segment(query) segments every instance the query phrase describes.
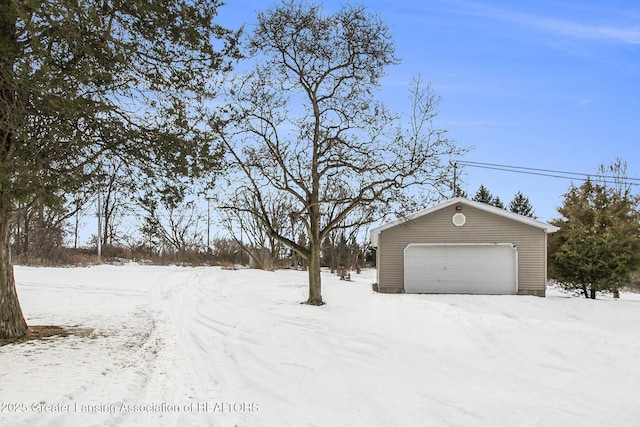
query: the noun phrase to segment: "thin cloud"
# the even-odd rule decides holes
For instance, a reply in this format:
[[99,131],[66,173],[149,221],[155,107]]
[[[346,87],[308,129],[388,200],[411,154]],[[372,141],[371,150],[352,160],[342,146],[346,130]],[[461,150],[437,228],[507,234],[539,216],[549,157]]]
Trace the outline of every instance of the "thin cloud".
[[[633,27],[627,28],[608,26],[602,26],[578,23],[564,20],[543,18],[527,15],[518,14],[513,16],[513,19],[503,19],[509,21],[519,23],[546,31],[547,32],[570,37],[575,38],[606,41],[635,45],[640,44],[640,27]],[[503,17],[508,18],[504,14]]]
[[446,3],[457,6],[461,12],[509,23],[522,25],[549,33],[573,38],[604,41],[626,44],[636,45],[640,44],[640,26],[606,25],[600,25],[578,22],[570,20],[551,18],[539,15],[515,12],[509,10],[480,5],[476,3],[463,0],[444,0]]
[[447,124],[451,126],[458,127],[515,127],[520,126],[518,123],[514,122],[495,120],[489,120],[478,119],[474,120],[468,120],[448,121]]

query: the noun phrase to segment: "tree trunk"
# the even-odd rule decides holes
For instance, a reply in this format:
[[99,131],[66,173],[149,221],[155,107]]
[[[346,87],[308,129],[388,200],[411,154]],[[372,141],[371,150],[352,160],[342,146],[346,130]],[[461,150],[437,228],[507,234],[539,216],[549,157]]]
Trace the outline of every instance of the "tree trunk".
[[313,305],[319,306],[324,304],[321,293],[320,257],[320,245],[319,241],[313,242],[310,243],[310,256],[308,261],[309,267],[308,271],[309,277],[309,296],[306,304]]
[[591,288],[590,291],[590,298],[595,300],[596,298],[596,290],[595,288]]
[[316,123],[314,134],[313,155],[311,169],[311,193],[308,200],[309,228],[309,255],[308,260],[309,286],[309,296],[306,304],[319,306],[324,304],[321,293],[320,258],[322,243],[320,230],[321,226],[320,196],[320,181],[318,157],[319,147],[319,118],[318,107],[314,100],[313,104]]
[[28,328],[22,313],[16,291],[11,257],[10,238],[10,222],[7,214],[3,213],[0,217],[0,338],[5,339],[22,337],[27,334]]
[[584,296],[587,300],[589,298],[589,294],[588,289],[586,285],[582,285],[582,289],[584,294]]
[[[17,106],[15,89],[20,85],[14,84],[12,71],[16,62],[16,58],[20,48],[16,28],[17,16],[16,3],[8,0],[1,0],[0,5],[0,45],[2,49],[0,56],[0,121],[1,125],[0,130],[0,174],[0,339],[20,337],[26,335],[28,329],[20,308],[16,292],[11,257],[11,241],[10,237],[11,227],[10,211],[12,198],[7,189],[11,188],[11,167],[6,168],[13,162],[11,158],[13,131],[21,111]],[[25,232],[29,231],[25,226]]]

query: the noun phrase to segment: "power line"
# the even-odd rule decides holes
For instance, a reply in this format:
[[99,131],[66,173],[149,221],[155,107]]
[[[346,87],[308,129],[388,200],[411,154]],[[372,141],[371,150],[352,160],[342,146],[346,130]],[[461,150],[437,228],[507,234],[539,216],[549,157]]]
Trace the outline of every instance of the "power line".
[[455,161],[459,165],[494,170],[531,175],[573,180],[585,181],[591,178],[596,178],[601,182],[609,184],[617,184],[621,182],[630,185],[640,185],[640,178],[619,177],[610,175],[592,174],[554,170],[548,169],[535,168],[489,163],[466,161]]

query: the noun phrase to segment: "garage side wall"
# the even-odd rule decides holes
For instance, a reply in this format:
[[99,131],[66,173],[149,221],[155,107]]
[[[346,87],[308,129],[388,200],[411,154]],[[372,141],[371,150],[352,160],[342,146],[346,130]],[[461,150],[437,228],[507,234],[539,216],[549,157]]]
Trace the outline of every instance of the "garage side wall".
[[[546,235],[543,230],[466,205],[453,205],[379,232],[377,255],[378,279],[378,292],[395,293],[404,292],[404,250],[409,243],[513,243],[518,249],[518,294],[544,296],[546,285]],[[459,228],[452,223],[452,215],[461,211],[466,217],[466,223]],[[462,210],[456,210],[456,206],[460,206]]]

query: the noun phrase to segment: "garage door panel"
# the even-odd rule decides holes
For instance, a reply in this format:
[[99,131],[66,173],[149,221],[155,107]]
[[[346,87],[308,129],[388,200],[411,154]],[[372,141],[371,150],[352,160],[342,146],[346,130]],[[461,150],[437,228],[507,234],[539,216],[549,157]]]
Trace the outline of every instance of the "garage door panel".
[[414,293],[463,293],[486,294],[515,294],[517,290],[517,250],[512,244],[410,244],[405,250],[404,260],[405,292]]

